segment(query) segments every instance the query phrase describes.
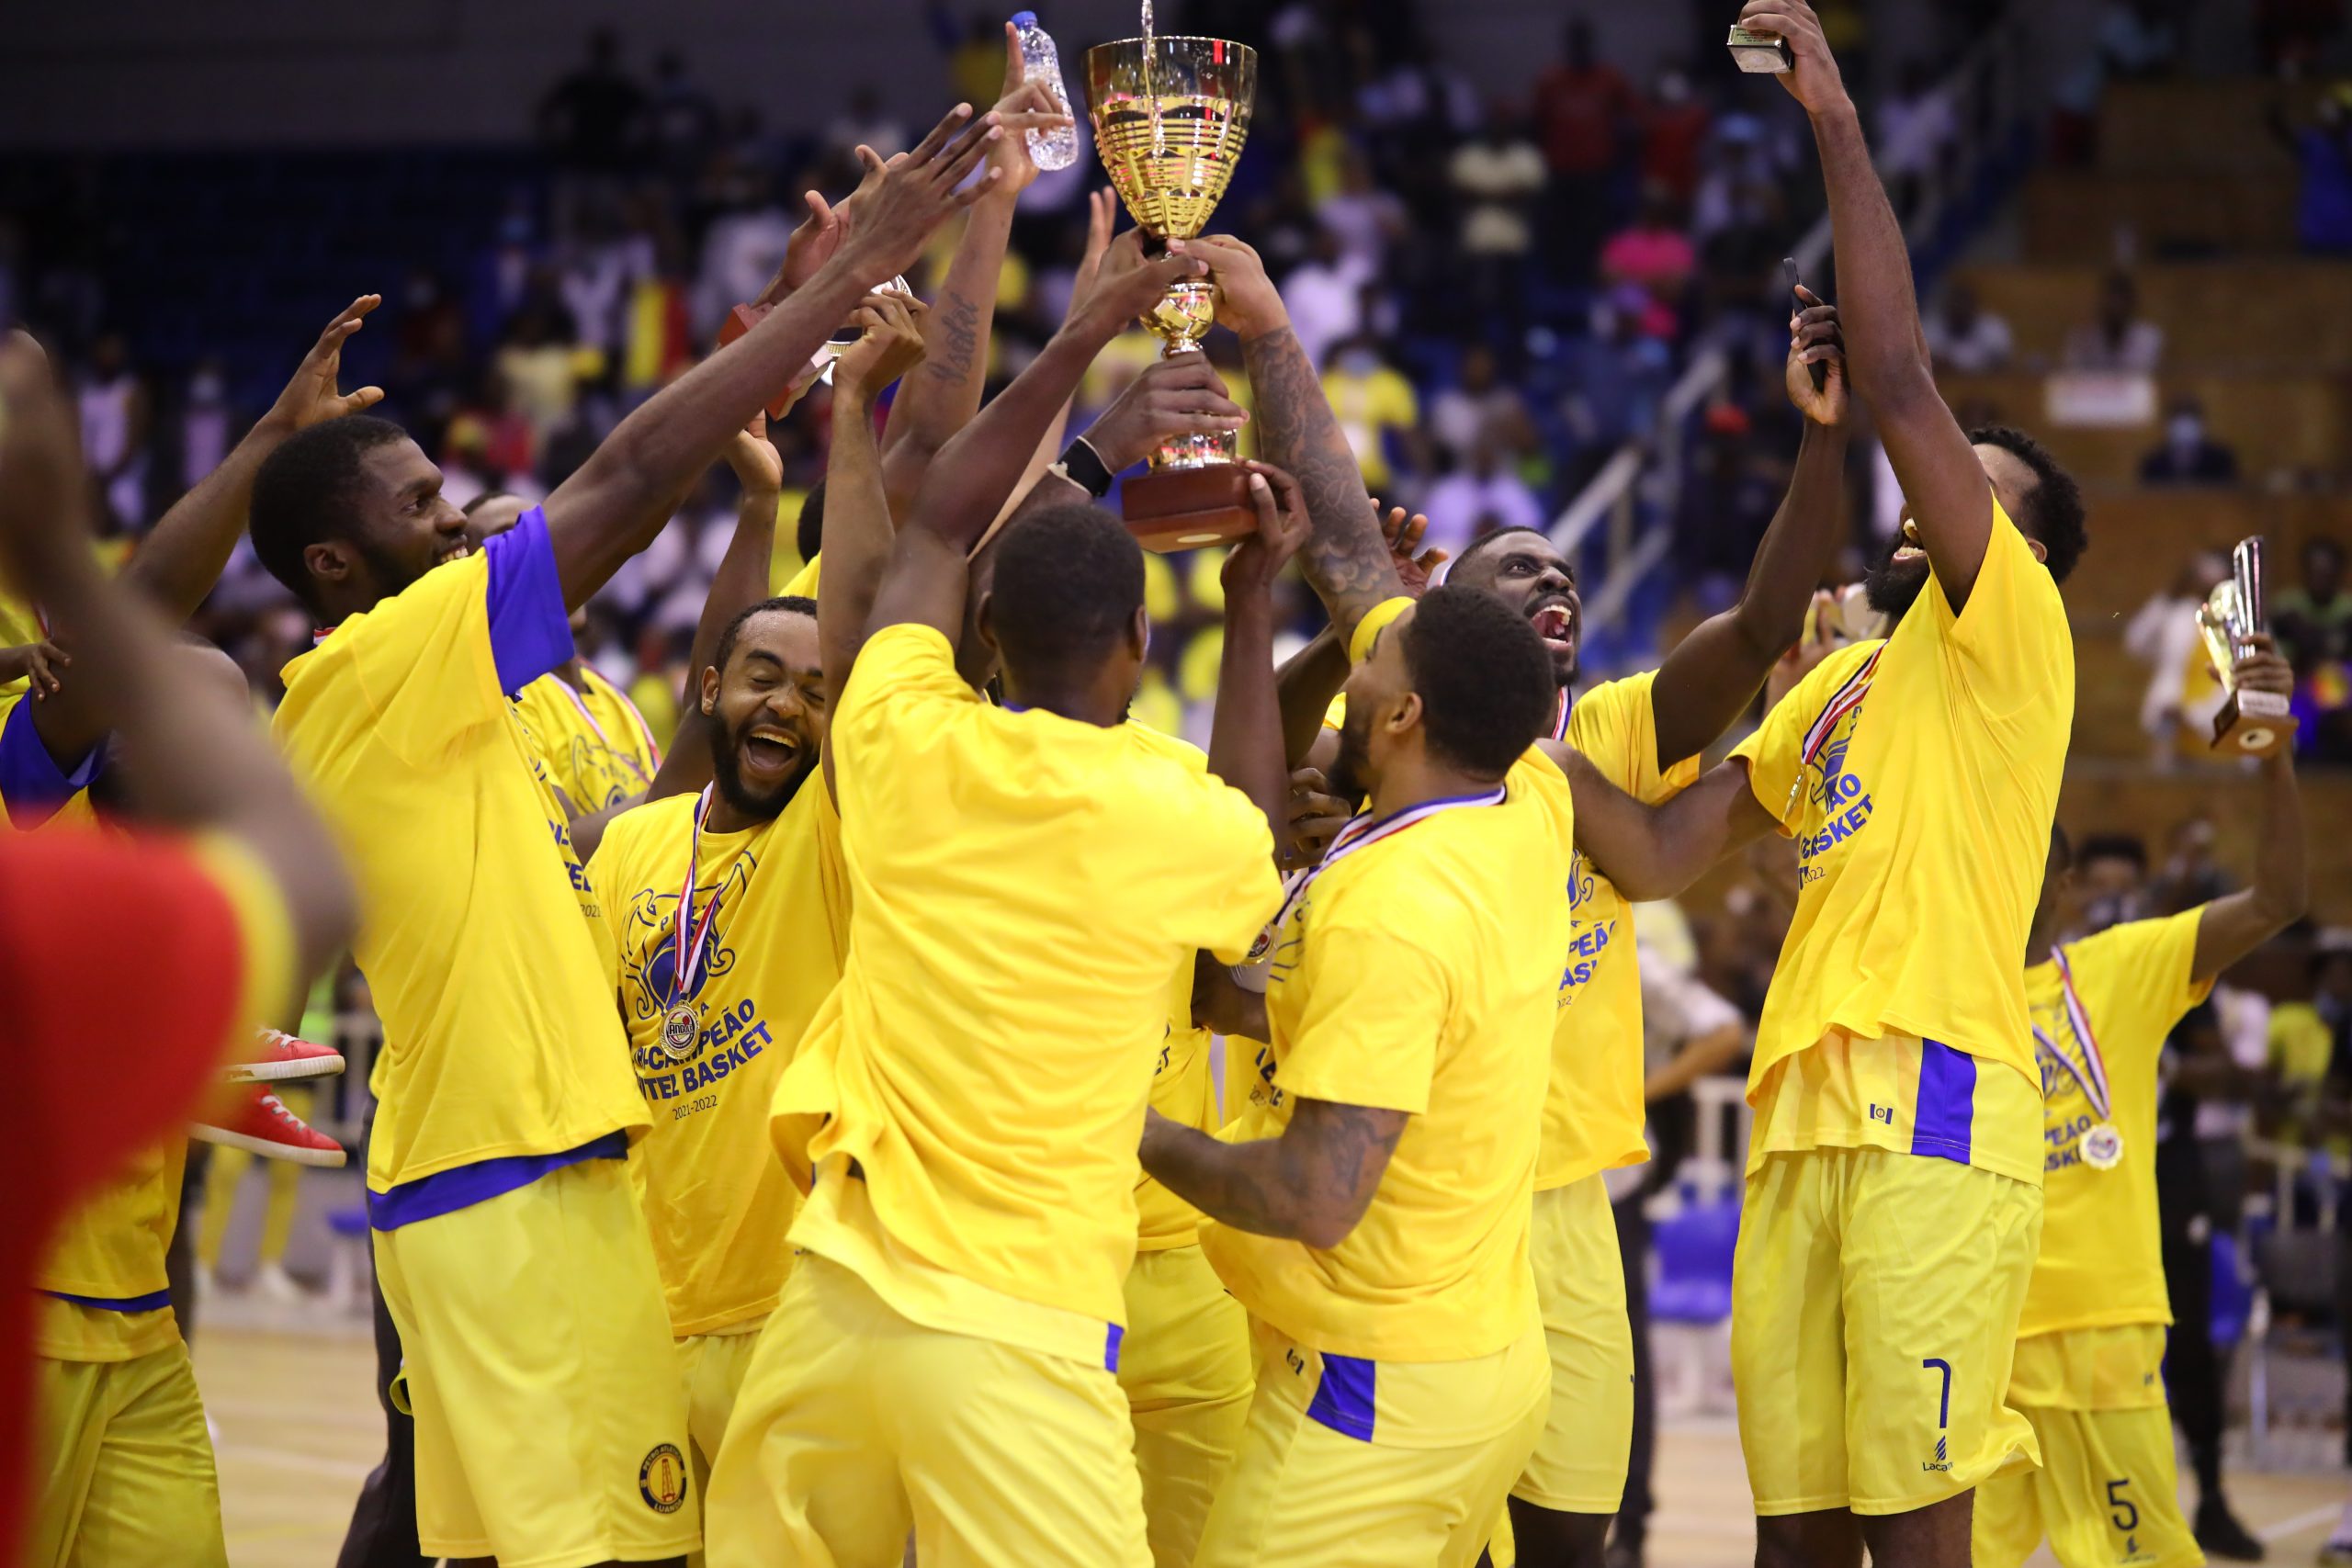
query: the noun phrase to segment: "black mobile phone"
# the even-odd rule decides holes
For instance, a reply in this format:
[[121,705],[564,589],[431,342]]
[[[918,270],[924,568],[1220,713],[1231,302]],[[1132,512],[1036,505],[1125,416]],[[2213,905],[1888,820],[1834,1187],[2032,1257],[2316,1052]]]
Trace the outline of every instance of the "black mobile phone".
[[[1801,312],[1806,307],[1795,295],[1800,282],[1798,267],[1793,256],[1783,256],[1784,279],[1797,311]],[[1826,389],[1827,369],[1826,365],[1815,362],[1807,367],[1816,391]]]

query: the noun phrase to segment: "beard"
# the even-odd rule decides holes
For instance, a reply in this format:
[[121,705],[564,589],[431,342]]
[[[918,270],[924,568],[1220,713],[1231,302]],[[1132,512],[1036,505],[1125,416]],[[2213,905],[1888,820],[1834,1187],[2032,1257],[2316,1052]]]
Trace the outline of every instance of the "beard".
[[1360,714],[1356,705],[1351,704],[1343,716],[1338,755],[1325,776],[1332,794],[1353,804],[1369,797],[1369,745],[1370,721],[1368,713]]
[[1896,561],[1894,553],[1904,546],[1899,536],[1880,563],[1867,573],[1863,581],[1866,600],[1871,609],[1898,621],[1907,613],[1926,585],[1930,574],[1930,563],[1924,555],[1915,560]]
[[711,740],[714,784],[731,809],[748,818],[771,821],[787,807],[818,762],[820,748],[805,743],[799,748],[797,762],[792,773],[778,784],[764,791],[753,787],[744,779],[739,762],[740,735],[730,736],[713,731]]

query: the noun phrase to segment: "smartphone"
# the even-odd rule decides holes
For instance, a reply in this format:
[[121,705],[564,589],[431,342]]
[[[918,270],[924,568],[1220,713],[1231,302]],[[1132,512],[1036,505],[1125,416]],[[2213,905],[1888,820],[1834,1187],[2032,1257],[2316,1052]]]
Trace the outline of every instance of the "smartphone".
[[[1800,283],[1798,267],[1793,256],[1783,256],[1784,278],[1792,300],[1792,310],[1801,313],[1805,307],[1796,292]],[[1815,363],[1807,366],[1816,392],[1826,388],[1827,367],[1821,363]]]

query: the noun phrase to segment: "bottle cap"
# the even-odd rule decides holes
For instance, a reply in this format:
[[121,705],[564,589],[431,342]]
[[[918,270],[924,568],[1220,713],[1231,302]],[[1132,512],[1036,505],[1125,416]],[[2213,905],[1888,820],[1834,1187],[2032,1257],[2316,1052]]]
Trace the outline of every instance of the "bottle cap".
[[1013,14],[1010,19],[1016,28],[1027,29],[1037,27],[1037,19],[1035,11],[1023,10]]

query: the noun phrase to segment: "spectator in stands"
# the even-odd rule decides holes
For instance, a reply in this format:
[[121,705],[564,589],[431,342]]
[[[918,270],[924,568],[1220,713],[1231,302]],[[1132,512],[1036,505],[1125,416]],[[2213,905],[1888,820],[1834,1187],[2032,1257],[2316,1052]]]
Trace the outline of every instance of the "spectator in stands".
[[2168,412],[2164,441],[2143,457],[2140,469],[2141,481],[2149,485],[2222,485],[2234,483],[2238,477],[2238,460],[2233,448],[2213,439],[2207,428],[2202,403],[2195,396],[2184,394],[2175,400]]
[[1658,406],[1673,381],[1672,354],[1662,338],[1646,329],[1651,301],[1640,288],[1627,284],[1611,291],[1593,307],[1589,337],[1571,343],[1563,355],[1564,412],[1570,429],[1584,450],[1581,479],[1627,440],[1646,440],[1655,430]]
[[1879,165],[1887,181],[1896,213],[1907,223],[1923,197],[1925,182],[1938,172],[1958,136],[1957,117],[1950,98],[1925,61],[1913,58],[1902,65],[1896,88],[1883,100],[1878,114],[1876,141]]
[[144,378],[131,367],[127,342],[119,332],[107,332],[94,345],[88,370],[78,388],[77,406],[85,457],[102,500],[109,525],[102,525],[102,533],[141,529],[148,520],[146,487],[153,403]]
[[2194,752],[2201,739],[2210,739],[2211,720],[2223,695],[2197,627],[2196,613],[2213,587],[2230,577],[2230,562],[2215,551],[2199,551],[2187,561],[2172,583],[2144,603],[2127,624],[2124,635],[2126,649],[2151,669],[2140,712],[2141,726],[2151,736],[2158,766],[2170,766],[2185,737]]
[[2143,80],[2170,73],[2177,62],[2182,44],[2181,32],[2166,0],[2109,0],[2101,14],[2098,49],[2108,81]]
[[1354,452],[1367,485],[1374,494],[1389,494],[1395,474],[1390,457],[1392,441],[1413,475],[1426,475],[1431,470],[1426,442],[1419,429],[1419,410],[1412,383],[1390,364],[1379,338],[1368,332],[1358,332],[1333,345],[1321,382],[1335,416]]
[[2085,935],[2153,914],[2145,888],[2149,859],[2143,841],[2134,834],[2105,833],[2087,836],[2078,849],[2075,863],[2076,888]]
[[653,87],[641,114],[639,133],[650,164],[673,178],[689,177],[705,160],[719,134],[719,113],[709,95],[688,79],[683,55],[674,49],[664,51],[655,60]]
[[2263,68],[2289,81],[2308,74],[2325,44],[2343,28],[2344,0],[2254,0],[2256,49]]
[[1389,243],[1409,231],[1409,218],[1399,197],[1375,183],[1370,164],[1361,148],[1350,143],[1342,153],[1339,188],[1322,200],[1316,211],[1323,226],[1339,239],[1341,254],[1371,275],[1377,275],[1385,263]]
[[1489,445],[1508,461],[1516,462],[1537,453],[1539,442],[1525,400],[1516,387],[1502,380],[1499,359],[1491,348],[1477,343],[1464,351],[1457,382],[1439,392],[1430,403],[1427,424],[1439,446],[1456,457]]
[[2298,683],[2295,711],[2302,723],[2298,750],[2317,761],[2352,764],[2352,596],[2344,587],[2344,547],[2327,536],[2314,536],[2305,542],[2301,554],[2300,584],[2286,592],[2274,594],[2270,609],[2280,649],[2294,666]]
[[1322,367],[1335,344],[1356,333],[1363,324],[1362,289],[1373,276],[1361,261],[1346,257],[1338,236],[1318,225],[1311,237],[1308,259],[1283,279],[1281,291],[1290,315],[1294,333],[1311,362]]
[[174,446],[177,458],[176,472],[168,477],[175,491],[184,491],[219,467],[242,432],[240,418],[229,400],[225,368],[217,357],[209,356],[199,362],[187,379],[178,412]]
[[2321,1098],[2332,1064],[2340,1057],[2352,1061],[2352,931],[2321,932],[2308,961],[2307,971],[2312,991],[2311,999],[2284,1001],[2272,1008],[2268,1029],[2268,1061],[2271,1071],[2292,1100],[2287,1123],[2304,1148],[2324,1145],[2317,1132]]
[[741,209],[725,213],[712,223],[705,238],[701,269],[695,287],[694,319],[698,333],[713,334],[733,304],[757,298],[781,264],[796,221],[777,203],[765,173],[748,172],[746,198]]
[[[887,157],[909,145],[903,123],[885,107],[879,87],[870,80],[861,80],[852,86],[844,109],[827,123],[823,142],[828,155],[849,158],[859,144],[868,145]],[[992,47],[993,69],[1001,69],[1001,57]]]
[[1532,213],[1544,186],[1545,170],[1540,152],[1525,133],[1510,103],[1498,97],[1490,102],[1481,130],[1456,150],[1448,165],[1448,181],[1461,214],[1457,243],[1464,261],[1465,287],[1476,310],[1515,311],[1527,259],[1534,245]]
[[1590,23],[1578,17],[1566,24],[1564,58],[1539,76],[1534,87],[1534,114],[1540,141],[1554,178],[1550,194],[1552,247],[1572,276],[1579,275],[1611,215],[1611,184],[1622,138],[1637,107],[1633,89],[1616,67],[1597,59]]
[[2269,106],[2268,123],[2273,133],[2298,162],[2301,177],[2298,209],[2298,237],[2304,250],[2327,256],[2352,253],[2352,85],[2335,85],[2318,102],[2315,124],[2298,130],[2290,126],[2278,103]]
[[2156,370],[2163,355],[2164,335],[2161,326],[2140,316],[2136,287],[2128,274],[2117,270],[2104,279],[2096,318],[2071,330],[2065,341],[2063,364],[2070,370],[2152,374]]
[[493,362],[504,411],[528,423],[535,439],[534,453],[543,448],[552,432],[570,419],[577,405],[580,381],[578,350],[570,317],[556,304],[536,294],[520,308]]
[[637,121],[646,101],[642,89],[620,69],[618,39],[610,28],[599,28],[590,34],[586,63],[560,79],[540,104],[537,119],[541,140],[567,170],[616,175],[625,167]]
[[1697,264],[1696,253],[1669,193],[1662,186],[1645,186],[1641,205],[1634,222],[1610,238],[1600,253],[1600,271],[1605,284],[1634,284],[1645,291],[1656,307],[1671,317],[1678,317]]
[[2015,347],[2008,322],[1997,314],[1983,309],[1974,289],[1964,280],[1955,280],[1944,289],[1941,309],[1924,324],[1931,355],[1938,368],[1973,375],[1996,372],[2007,368]]
[[1493,445],[1482,442],[1461,462],[1426,491],[1419,505],[1430,520],[1424,541],[1458,558],[1476,538],[1506,528],[1541,528],[1545,518],[1534,492],[1501,457]]
[[1658,74],[1650,101],[1642,107],[1640,124],[1643,140],[1641,172],[1645,183],[1662,186],[1677,205],[1687,205],[1694,197],[1701,175],[1701,159],[1713,118],[1708,106],[1693,91],[1688,75],[1679,67],[1669,66]]

